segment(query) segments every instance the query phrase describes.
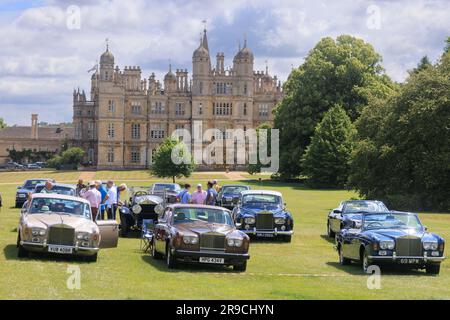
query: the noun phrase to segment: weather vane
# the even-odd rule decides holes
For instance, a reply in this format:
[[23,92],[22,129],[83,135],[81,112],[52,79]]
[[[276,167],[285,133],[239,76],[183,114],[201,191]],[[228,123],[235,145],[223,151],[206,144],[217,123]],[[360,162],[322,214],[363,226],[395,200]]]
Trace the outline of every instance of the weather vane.
[[203,21],[202,19],[203,26],[204,24],[204,29],[206,30],[207,25],[207,21],[205,18]]
[[107,50],[109,50],[109,38],[107,38],[105,39],[106,45]]

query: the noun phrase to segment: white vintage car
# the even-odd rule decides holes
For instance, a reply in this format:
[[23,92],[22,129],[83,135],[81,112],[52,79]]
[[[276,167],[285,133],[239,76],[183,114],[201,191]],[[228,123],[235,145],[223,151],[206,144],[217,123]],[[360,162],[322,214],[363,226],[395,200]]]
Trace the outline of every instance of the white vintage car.
[[71,196],[55,194],[40,194],[33,194],[22,209],[18,229],[18,237],[17,244],[19,257],[27,257],[29,252],[46,252],[60,254],[83,256],[89,261],[96,261],[99,249],[116,247],[118,242],[118,223],[114,220],[101,220],[93,223],[90,203],[84,199]]

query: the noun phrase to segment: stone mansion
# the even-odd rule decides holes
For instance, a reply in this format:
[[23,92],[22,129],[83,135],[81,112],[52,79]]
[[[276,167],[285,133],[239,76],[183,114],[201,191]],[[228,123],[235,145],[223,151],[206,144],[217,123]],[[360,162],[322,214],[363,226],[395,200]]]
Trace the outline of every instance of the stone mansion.
[[254,55],[245,42],[234,57],[232,68],[224,68],[225,58],[223,53],[217,53],[215,67],[212,66],[206,30],[204,30],[200,45],[194,52],[192,58],[192,77],[190,78],[186,69],[169,70],[161,84],[152,73],[148,79],[143,78],[140,67],[126,67],[122,70],[116,65],[114,57],[107,46],[106,51],[101,56],[99,65],[91,79],[90,101],[84,91],[77,90],[73,92],[73,107],[74,145],[83,148],[86,152],[85,162],[100,169],[128,169],[147,168],[152,162],[152,155],[159,143],[176,129],[191,129],[194,121],[202,121],[203,130],[210,128],[216,128],[224,132],[228,129],[241,129],[254,128],[263,123],[273,124],[272,110],[283,95],[281,85],[276,76],[270,76],[266,67],[266,71],[254,71]]

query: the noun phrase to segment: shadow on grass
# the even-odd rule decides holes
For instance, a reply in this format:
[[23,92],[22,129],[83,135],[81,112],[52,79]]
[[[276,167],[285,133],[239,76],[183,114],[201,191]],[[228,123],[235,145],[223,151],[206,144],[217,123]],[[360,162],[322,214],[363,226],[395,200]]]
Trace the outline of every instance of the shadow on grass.
[[170,269],[166,266],[166,262],[164,258],[160,260],[156,260],[149,254],[143,254],[141,257],[142,260],[150,265],[159,271],[163,272],[176,273],[183,272],[198,273],[202,272],[209,273],[213,272],[222,273],[241,273],[234,270],[230,267],[219,265],[205,265],[193,263],[188,263],[178,262],[174,269]]
[[328,237],[328,235],[320,235],[321,238],[334,245],[335,245],[335,239],[333,238]]
[[69,261],[72,262],[76,261],[78,263],[90,263],[92,262],[85,261],[83,257],[79,256],[65,255],[61,255],[46,253],[41,253],[29,252],[29,258],[20,258],[17,256],[18,252],[18,248],[17,248],[16,244],[10,244],[5,246],[3,250],[4,256],[6,260],[11,260],[22,261],[38,259],[41,261],[56,262],[65,262]]
[[[415,269],[402,268],[398,266],[392,265],[386,265],[380,266],[381,272],[381,276],[430,276],[423,271]],[[337,269],[348,273],[352,275],[367,275],[363,271],[360,263],[356,262],[353,262],[349,265],[344,266],[339,264],[339,262],[327,262],[327,265],[331,266]],[[371,274],[367,274],[368,276]]]

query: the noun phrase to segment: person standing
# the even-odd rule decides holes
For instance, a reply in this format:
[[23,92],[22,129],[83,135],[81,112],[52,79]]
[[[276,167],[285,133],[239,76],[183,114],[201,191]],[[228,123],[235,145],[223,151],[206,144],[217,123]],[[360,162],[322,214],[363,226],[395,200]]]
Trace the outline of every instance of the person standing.
[[87,188],[87,187],[84,183],[83,179],[79,179],[77,184],[76,187],[76,196],[79,196],[80,197],[83,190]]
[[192,203],[195,204],[205,204],[206,197],[207,195],[205,191],[203,190],[202,189],[202,185],[200,184],[197,185],[197,189],[196,191],[192,193],[191,200]]
[[123,183],[118,187],[117,188],[117,204],[121,206],[122,205],[123,205],[122,201],[120,199],[121,194],[123,194],[127,189],[127,185],[124,183]]
[[96,189],[96,183],[93,181],[89,183],[89,189],[82,189],[80,192],[80,196],[85,199],[88,200],[91,206],[92,216],[92,218],[94,222],[96,221],[99,209],[99,206],[101,202],[101,196],[100,192]]
[[96,187],[100,194],[101,198],[100,200],[99,213],[97,217],[98,220],[103,220],[106,207],[106,205],[104,204],[107,193],[106,189],[105,188],[100,180],[97,180],[96,183]]
[[208,205],[215,206],[216,202],[217,193],[213,186],[214,185],[213,183],[209,181],[207,184],[208,189],[207,190],[207,196],[205,202]]
[[187,204],[191,202],[191,195],[189,192],[191,185],[187,183],[186,183],[183,190],[179,192],[178,196],[177,194],[177,199],[180,203],[185,204]]
[[107,185],[107,194],[105,198],[105,202],[108,220],[116,220],[117,200],[117,188],[112,180],[108,180]]
[[213,181],[213,186],[217,194],[218,193],[219,193],[221,189],[221,187],[218,183],[218,181],[219,180],[215,179]]

